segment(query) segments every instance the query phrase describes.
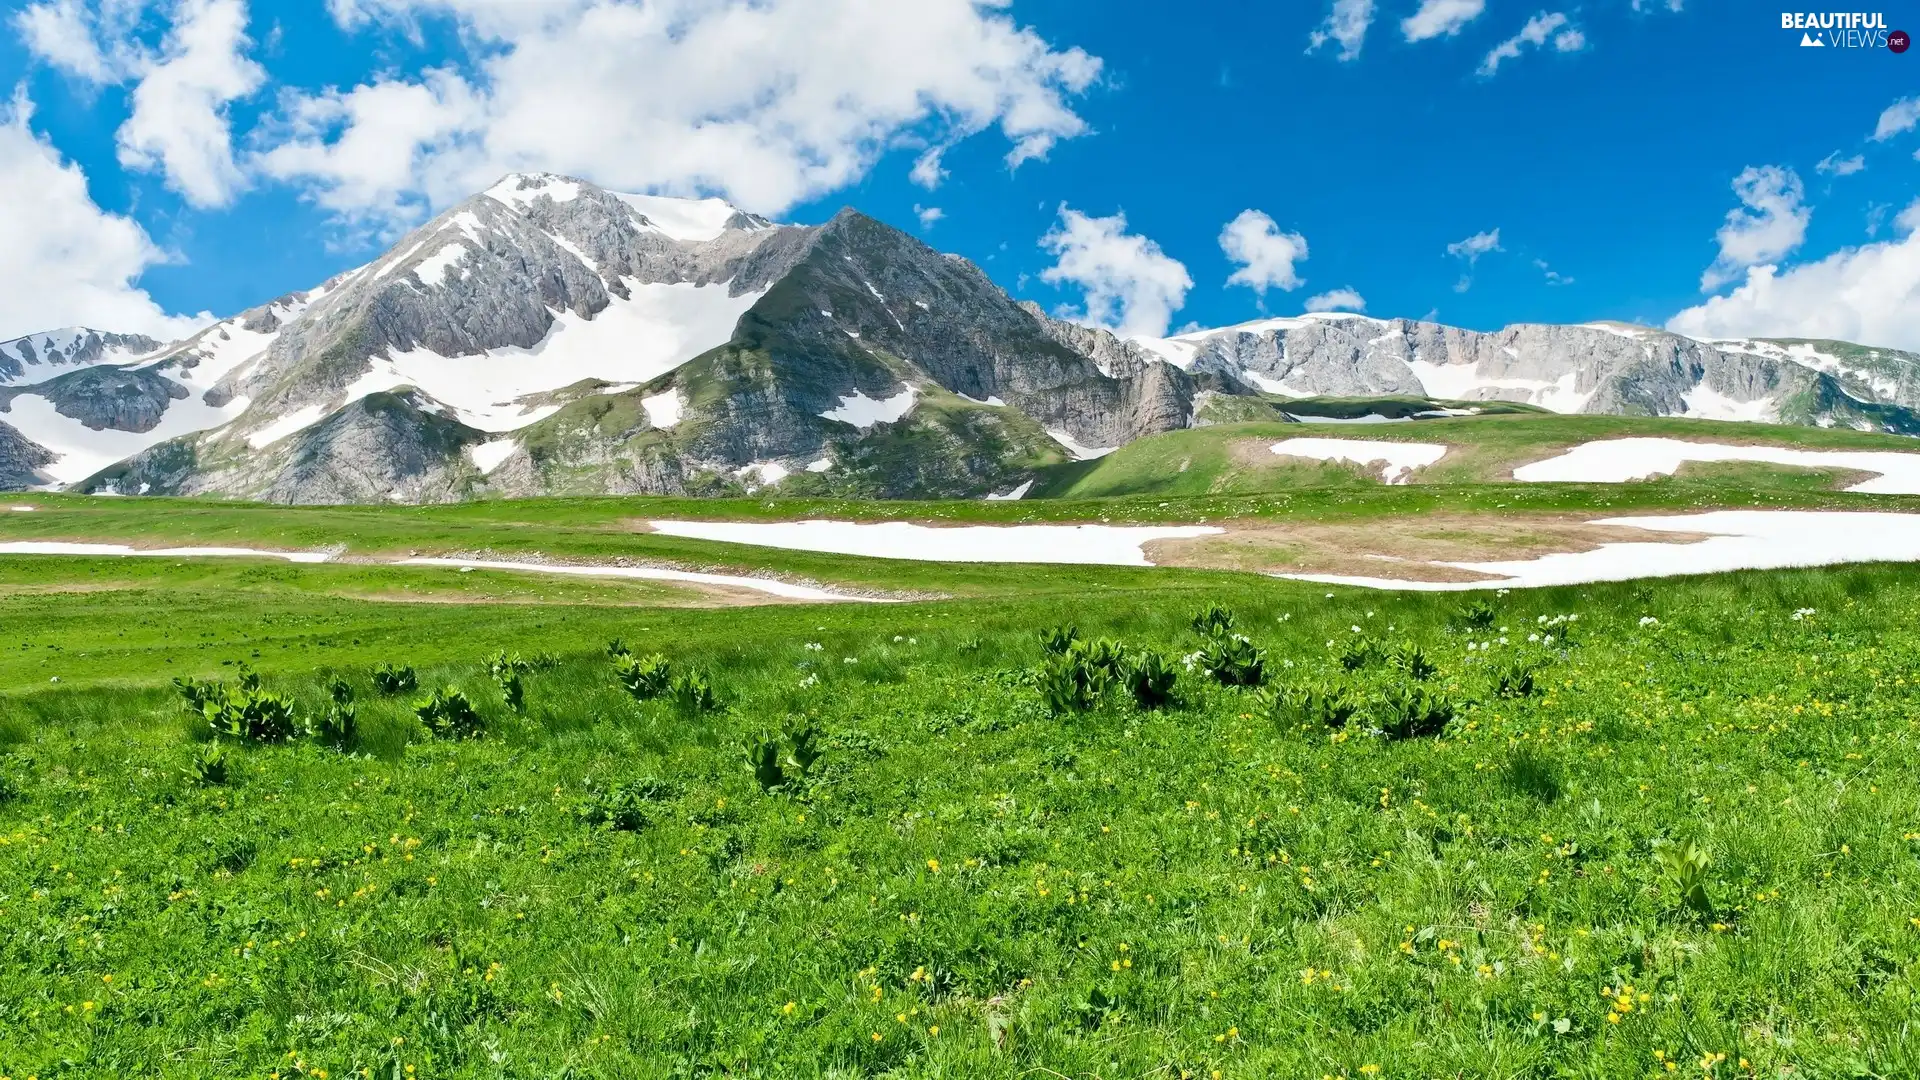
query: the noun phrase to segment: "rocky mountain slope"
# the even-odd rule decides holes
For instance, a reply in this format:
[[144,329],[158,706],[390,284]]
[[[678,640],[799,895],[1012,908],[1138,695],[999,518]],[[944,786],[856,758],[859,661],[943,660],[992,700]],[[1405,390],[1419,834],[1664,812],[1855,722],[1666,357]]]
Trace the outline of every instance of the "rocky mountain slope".
[[371,263],[169,343],[74,328],[0,343],[0,485],[128,494],[211,494],[289,502],[429,501],[560,493],[728,493],[777,485],[783,491],[887,496],[982,495],[1015,491],[1042,465],[1096,455],[1142,436],[1204,423],[1226,400],[1321,395],[1420,395],[1440,399],[1524,401],[1557,411],[1695,415],[1920,431],[1920,357],[1829,342],[1702,342],[1623,325],[1518,326],[1490,334],[1419,322],[1321,314],[1137,342],[1051,318],[1035,305],[1014,302],[976,267],[849,209],[820,226],[778,225],[719,202],[617,194],[566,177],[520,173],[446,211]]

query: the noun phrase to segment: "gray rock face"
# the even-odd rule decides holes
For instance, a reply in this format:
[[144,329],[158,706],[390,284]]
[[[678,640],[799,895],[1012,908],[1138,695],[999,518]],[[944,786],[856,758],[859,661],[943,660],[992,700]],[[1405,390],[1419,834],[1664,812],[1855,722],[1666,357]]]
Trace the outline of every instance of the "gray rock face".
[[[129,368],[102,365],[77,370],[30,387],[31,391],[50,400],[59,414],[76,419],[92,430],[110,429],[133,432],[148,432],[158,425],[171,402],[189,397],[188,389],[149,368]],[[0,388],[0,410],[4,410],[16,392]]]
[[0,421],[0,491],[18,491],[43,486],[49,481],[41,469],[54,459],[49,451],[21,435],[9,425]]

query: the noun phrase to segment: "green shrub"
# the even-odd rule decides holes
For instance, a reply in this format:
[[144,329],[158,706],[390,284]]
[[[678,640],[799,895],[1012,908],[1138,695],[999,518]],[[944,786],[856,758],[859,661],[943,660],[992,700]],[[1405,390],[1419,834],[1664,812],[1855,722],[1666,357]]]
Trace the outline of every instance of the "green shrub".
[[1340,649],[1338,656],[1339,664],[1347,671],[1357,671],[1376,665],[1383,658],[1383,650],[1379,642],[1367,635],[1359,634],[1349,638]]
[[1152,651],[1141,651],[1132,655],[1126,662],[1119,676],[1127,692],[1141,709],[1156,709],[1164,707],[1174,700],[1173,690],[1177,681],[1178,669],[1159,653]]
[[647,777],[594,792],[576,812],[581,821],[591,826],[609,828],[616,831],[639,832],[650,823],[649,804],[673,797],[677,792],[673,786],[658,778]]
[[707,677],[699,672],[688,672],[673,678],[665,695],[676,710],[683,715],[697,715],[715,711],[719,708],[719,702]]
[[1405,739],[1436,735],[1442,732],[1455,716],[1455,708],[1449,699],[1422,686],[1399,685],[1388,689],[1375,703],[1376,720],[1381,733],[1389,739]]
[[1360,710],[1360,702],[1344,688],[1298,686],[1275,690],[1269,697],[1268,706],[1275,723],[1281,727],[1322,726],[1333,729],[1343,729]]
[[371,677],[374,685],[381,694],[391,696],[414,691],[417,687],[417,680],[414,670],[409,666],[396,666],[390,663],[384,663],[373,670]]
[[617,659],[631,655],[630,650],[621,638],[616,637],[609,640],[605,647],[608,658]]
[[1208,637],[1214,637],[1229,633],[1235,625],[1235,615],[1231,610],[1215,604],[1202,609],[1191,618],[1190,625],[1194,631]]
[[1120,674],[1126,658],[1126,650],[1123,644],[1111,638],[1102,638],[1091,642],[1077,642],[1074,648],[1080,651],[1088,664],[1099,668],[1111,678],[1117,678]]
[[500,688],[506,705],[514,713],[523,713],[525,704],[524,676],[534,670],[534,665],[517,654],[510,654],[502,650],[489,662],[488,672]]
[[746,760],[756,781],[764,791],[770,792],[784,787],[787,780],[781,761],[779,740],[764,736],[747,740],[745,747]]
[[1106,669],[1092,663],[1084,651],[1075,649],[1062,654],[1050,655],[1034,677],[1034,681],[1051,715],[1058,716],[1071,711],[1085,711],[1095,705],[1109,683]]
[[1534,694],[1536,690],[1535,672],[1533,668],[1521,663],[1514,663],[1496,673],[1494,681],[1494,691],[1497,697],[1505,699],[1516,699],[1528,697]]
[[1197,654],[1196,660],[1201,669],[1223,687],[1256,687],[1265,683],[1265,651],[1255,647],[1249,639],[1242,635],[1223,635],[1212,638]]
[[227,784],[231,777],[228,751],[217,741],[200,746],[191,757],[183,772],[190,782],[200,786],[218,786]]
[[196,682],[192,680],[176,680],[175,684],[190,711],[196,711],[216,737],[255,743],[277,743],[294,739],[301,731],[292,698],[262,691],[259,674],[243,669],[234,688],[218,682]]
[[1493,628],[1497,620],[1497,612],[1493,605],[1484,599],[1477,599],[1459,612],[1459,619],[1464,628],[1471,631],[1487,631]]
[[1068,625],[1064,627],[1053,628],[1041,631],[1039,636],[1043,651],[1050,655],[1064,655],[1080,638],[1079,632],[1076,626]]
[[669,662],[658,653],[641,659],[621,652],[615,662],[616,676],[623,690],[636,701],[644,701],[656,698],[666,693],[672,681],[672,674]]
[[824,756],[825,751],[821,743],[821,733],[815,725],[788,726],[785,734],[789,749],[786,761],[797,769],[803,777],[810,776],[814,765]]
[[342,750],[354,745],[357,734],[356,707],[352,687],[342,679],[334,678],[329,684],[329,702],[325,712],[308,721],[306,733],[310,736]]
[[484,720],[464,694],[452,688],[436,689],[428,698],[415,703],[415,715],[435,738],[457,739],[481,736],[486,728]]
[[1413,644],[1396,651],[1393,658],[1393,666],[1410,678],[1420,682],[1429,679],[1439,672],[1437,666],[1423,649]]

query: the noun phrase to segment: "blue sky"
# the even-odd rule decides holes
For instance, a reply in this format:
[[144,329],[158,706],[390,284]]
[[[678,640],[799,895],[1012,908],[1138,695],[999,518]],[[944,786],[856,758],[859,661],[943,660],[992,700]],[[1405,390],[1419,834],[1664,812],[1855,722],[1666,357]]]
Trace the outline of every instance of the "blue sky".
[[[1424,317],[1485,330],[1518,321],[1632,320],[1715,334],[1808,334],[1920,348],[1919,210],[1920,54],[1801,45],[1775,7],[1705,0],[1327,0],[1148,3],[1143,1],[765,0],[752,13],[727,0],[47,0],[8,7],[15,32],[0,39],[0,74],[14,87],[0,237],[17,256],[0,307],[0,338],[63,322],[182,325],[169,317],[232,313],[368,260],[407,227],[512,167],[570,172],[613,187],[722,194],[788,221],[817,222],[849,204],[977,261],[1014,295],[1142,333],[1300,311],[1312,297],[1353,289],[1371,315]],[[1338,7],[1363,34],[1308,47]],[[1223,250],[1222,229],[1250,209],[1238,255]],[[726,95],[773,72],[758,98]],[[1487,56],[1530,26],[1493,69]]]

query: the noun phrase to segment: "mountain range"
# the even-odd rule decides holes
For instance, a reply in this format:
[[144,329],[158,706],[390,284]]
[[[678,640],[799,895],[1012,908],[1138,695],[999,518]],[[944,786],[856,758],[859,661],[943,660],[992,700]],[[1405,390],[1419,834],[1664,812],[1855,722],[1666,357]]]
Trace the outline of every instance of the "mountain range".
[[436,216],[373,262],[216,323],[177,343],[78,327],[0,342],[0,488],[56,487],[92,493],[214,495],[291,503],[436,502],[476,497],[606,493],[730,494],[772,487],[790,493],[902,497],[1011,495],[1045,466],[1098,455],[1140,437],[1254,413],[1284,420],[1298,398],[1412,396],[1443,402],[1514,401],[1558,412],[1693,416],[1920,433],[1920,355],[1837,342],[1778,339],[1707,342],[1628,324],[1516,325],[1489,334],[1421,321],[1332,313],[1269,319],[1160,339],[1123,339],[1013,300],[975,265],[850,209],[817,226],[780,225],[721,202],[623,194],[555,174],[517,174]]

